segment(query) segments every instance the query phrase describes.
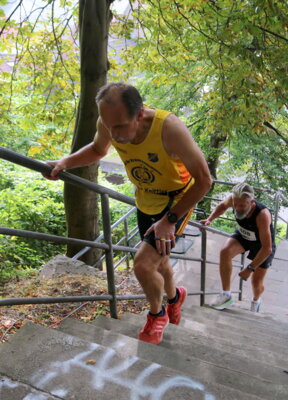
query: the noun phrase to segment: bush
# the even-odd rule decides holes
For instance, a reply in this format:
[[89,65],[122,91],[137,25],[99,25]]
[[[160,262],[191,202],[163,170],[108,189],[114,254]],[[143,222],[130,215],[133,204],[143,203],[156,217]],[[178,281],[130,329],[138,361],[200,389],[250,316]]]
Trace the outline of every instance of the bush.
[[[61,236],[66,235],[66,229],[64,208],[63,201],[63,182],[49,182],[37,174],[12,165],[8,167],[4,166],[3,170],[1,167],[0,181],[1,185],[0,196],[0,225],[4,227],[38,232],[52,234]],[[37,268],[49,259],[57,254],[65,252],[65,246],[57,245],[50,242],[29,239],[25,239],[18,237],[8,237],[0,235],[0,278],[7,278],[15,274],[24,269]]]
[[[4,227],[38,232],[62,236],[66,236],[66,226],[63,199],[63,181],[49,181],[43,178],[39,174],[9,163],[0,161],[0,225]],[[6,236],[0,235],[0,280],[7,279],[12,276],[19,276],[36,269],[56,255],[65,253],[66,245],[57,245],[51,242],[23,238],[15,236]],[[115,222],[132,207],[110,198],[110,207],[111,225]],[[114,185],[106,180],[103,174],[99,173],[99,183],[114,190],[133,197],[133,186],[128,182],[121,185]],[[112,233],[114,243],[118,242],[124,235],[124,224],[120,224]],[[136,224],[136,214],[132,214],[128,220],[128,228],[129,232]],[[100,230],[102,224],[100,214]]]

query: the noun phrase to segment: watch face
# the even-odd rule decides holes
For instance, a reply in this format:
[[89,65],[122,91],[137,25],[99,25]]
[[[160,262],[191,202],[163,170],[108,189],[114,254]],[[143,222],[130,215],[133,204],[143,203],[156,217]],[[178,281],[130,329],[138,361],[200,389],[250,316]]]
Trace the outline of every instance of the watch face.
[[167,213],[168,220],[169,222],[176,223],[178,219],[177,214],[170,212]]

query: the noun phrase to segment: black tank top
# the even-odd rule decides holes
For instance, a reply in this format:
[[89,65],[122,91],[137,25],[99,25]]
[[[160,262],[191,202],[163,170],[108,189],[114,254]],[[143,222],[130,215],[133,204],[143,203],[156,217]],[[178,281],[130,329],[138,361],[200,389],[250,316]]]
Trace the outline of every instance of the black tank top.
[[[255,242],[256,241],[260,242],[259,231],[256,223],[256,219],[261,210],[262,210],[266,208],[268,209],[265,205],[259,202],[254,200],[256,205],[254,209],[253,213],[249,218],[245,218],[241,220],[240,220],[235,217],[238,224],[237,230],[236,230],[244,239]],[[271,217],[270,231],[271,233],[272,243],[274,243],[275,233],[274,234],[274,229],[272,225],[272,219]],[[234,213],[234,208],[233,211]]]

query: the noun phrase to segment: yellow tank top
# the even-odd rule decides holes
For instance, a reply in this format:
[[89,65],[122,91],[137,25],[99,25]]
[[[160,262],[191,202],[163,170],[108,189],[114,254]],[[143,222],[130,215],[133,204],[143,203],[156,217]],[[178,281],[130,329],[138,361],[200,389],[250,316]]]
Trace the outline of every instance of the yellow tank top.
[[139,144],[122,144],[112,141],[113,146],[114,146],[123,162],[128,176],[131,181],[136,187],[135,198],[136,196],[136,205],[142,212],[151,215],[160,213],[167,206],[170,196],[166,193],[184,188],[181,192],[174,197],[174,205],[178,202],[183,195],[194,182],[189,172],[181,160],[172,158],[167,154],[162,142],[162,129],[164,120],[171,113],[160,109],[155,109],[155,114],[149,131],[144,141]]

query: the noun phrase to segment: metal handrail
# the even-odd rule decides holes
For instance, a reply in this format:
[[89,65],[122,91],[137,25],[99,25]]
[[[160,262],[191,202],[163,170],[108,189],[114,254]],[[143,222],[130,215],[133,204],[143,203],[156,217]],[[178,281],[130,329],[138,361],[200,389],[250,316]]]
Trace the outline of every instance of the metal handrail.
[[[126,213],[118,220],[113,224],[111,226],[112,231],[114,228],[118,226],[132,214],[136,209],[134,206],[132,209],[131,209]],[[72,257],[70,257],[74,260],[76,260],[78,259],[91,249],[91,247],[87,246],[86,246]],[[95,242],[99,242],[99,241],[104,239],[104,234],[100,234],[95,240]]]
[[[112,198],[130,205],[135,206],[135,199],[129,196],[127,196],[95,183],[67,172],[61,171],[57,175],[60,179],[68,183],[76,186],[81,187],[87,188],[99,194],[107,194]],[[28,157],[0,146],[0,158],[25,167],[41,173],[44,175],[49,176],[53,168],[47,164],[37,160],[32,159]]]
[[[11,236],[16,236],[38,240],[44,240],[54,242],[60,244],[72,244],[85,245],[100,249],[107,250],[111,247],[106,243],[100,243],[93,241],[86,240],[73,238],[64,237],[55,235],[47,234],[25,230],[16,229],[10,228],[0,227],[0,234]],[[116,245],[112,244],[111,248],[116,251],[120,251],[136,253],[138,249],[134,247]],[[171,258],[194,261],[201,261],[201,258],[192,257],[188,257],[180,254],[171,254],[170,257]]]
[[[84,249],[97,248],[101,249],[105,251],[108,289],[109,295],[93,296],[73,296],[62,298],[58,297],[23,299],[0,299],[0,305],[29,304],[41,304],[63,302],[106,300],[110,301],[110,312],[112,317],[117,318],[116,301],[124,299],[144,299],[146,295],[129,295],[121,296],[117,295],[115,289],[113,251],[120,251],[130,253],[136,253],[138,249],[136,247],[124,246],[112,244],[111,230],[122,222],[127,220],[127,218],[135,209],[130,210],[122,217],[111,226],[110,218],[109,197],[130,205],[135,206],[135,200],[112,190],[69,173],[61,171],[58,175],[60,179],[71,184],[93,190],[101,195],[102,216],[103,224],[103,235],[101,235],[94,241],[90,241],[81,239],[71,238],[16,229],[0,227],[0,234],[24,237],[40,240],[46,240],[62,244],[80,244],[84,246]],[[229,233],[210,227],[205,227],[198,222],[190,221],[188,224],[201,229],[202,233],[201,246],[201,257],[190,257],[179,254],[171,254],[170,258],[174,259],[201,262],[201,278],[200,291],[194,292],[190,292],[189,295],[200,295],[200,304],[203,305],[205,301],[205,295],[216,294],[220,292],[208,291],[205,290],[206,273],[206,264],[219,264],[213,260],[207,260],[206,255],[207,231],[226,237],[230,237]],[[42,173],[44,175],[49,175],[52,169],[49,165],[22,155],[4,148],[0,146],[0,158],[4,159]],[[232,292],[239,294],[239,300],[241,300],[242,292],[242,280],[240,279],[239,286],[239,290]],[[243,256],[240,264],[233,264],[233,267],[243,268],[244,262]],[[216,183],[221,183],[233,186],[233,183],[218,181],[213,181]],[[279,202],[275,207],[278,207],[276,215],[278,216]],[[281,197],[286,200],[284,196],[277,197],[278,202]],[[99,243],[103,238],[106,243]],[[256,188],[259,190],[264,191],[264,189]],[[265,190],[271,193],[271,190]]]

